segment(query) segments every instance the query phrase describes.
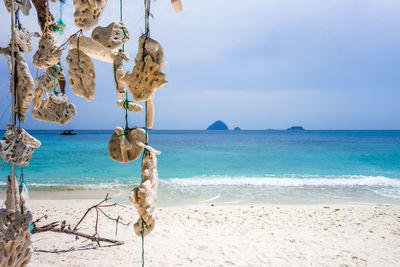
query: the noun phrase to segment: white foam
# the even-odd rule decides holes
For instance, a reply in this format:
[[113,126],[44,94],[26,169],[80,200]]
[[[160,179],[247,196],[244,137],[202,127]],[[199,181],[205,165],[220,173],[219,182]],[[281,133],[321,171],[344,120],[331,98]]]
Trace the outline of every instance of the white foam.
[[279,178],[273,177],[236,177],[214,176],[203,176],[187,178],[173,178],[159,181],[163,184],[182,186],[216,186],[220,185],[243,186],[243,185],[250,186],[281,186],[285,187],[292,186],[294,187],[299,186],[361,186],[384,187],[396,187],[400,188],[400,179],[389,178],[381,176],[365,176],[357,175],[329,176],[320,177],[312,175],[314,176],[301,176],[296,178],[290,177],[283,177]]

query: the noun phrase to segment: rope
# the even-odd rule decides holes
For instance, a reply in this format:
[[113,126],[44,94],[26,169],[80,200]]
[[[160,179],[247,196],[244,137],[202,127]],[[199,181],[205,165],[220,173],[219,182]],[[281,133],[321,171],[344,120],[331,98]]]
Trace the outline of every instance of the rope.
[[53,93],[56,94],[57,94],[56,89],[56,64],[53,65],[54,73],[54,86]]
[[142,267],[144,267],[144,257],[145,253],[144,248],[144,226],[147,225],[144,219],[142,218],[141,217],[142,221],[142,231],[141,235],[142,241]]
[[54,28],[54,32],[60,32],[58,33],[62,34],[64,33],[64,29],[66,26],[66,25],[62,19],[62,7],[64,3],[63,1],[60,1],[60,17],[57,21]]
[[[27,188],[27,186],[24,180],[23,172],[23,168],[22,167],[20,168],[21,170],[20,182],[19,189],[19,193],[21,194],[23,189],[23,185],[25,185]],[[21,204],[20,206],[21,210],[21,214],[24,215],[23,205]]]

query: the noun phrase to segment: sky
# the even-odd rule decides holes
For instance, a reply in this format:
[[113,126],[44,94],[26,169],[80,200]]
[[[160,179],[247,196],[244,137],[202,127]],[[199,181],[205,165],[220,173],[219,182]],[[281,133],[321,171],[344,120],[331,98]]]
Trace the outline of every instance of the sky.
[[[300,125],[307,129],[400,129],[400,0],[257,0],[250,1],[182,0],[183,12],[175,13],[169,0],[158,0],[152,3],[151,36],[162,44],[165,54],[166,66],[165,71],[169,84],[158,90],[155,97],[155,116],[154,129],[204,129],[216,120],[222,120],[231,128],[238,126],[243,129],[284,129],[294,125]],[[78,113],[68,125],[62,125],[34,120],[29,112],[22,126],[27,129],[113,129],[124,124],[124,111],[116,106],[116,95],[111,64],[93,60],[96,71],[96,96],[92,103],[74,95],[72,89],[67,85],[68,100],[76,105]],[[130,40],[124,45],[132,60],[124,64],[125,70],[132,70],[137,49],[137,39],[144,31],[144,9],[142,0],[123,0],[123,20],[130,33]],[[0,70],[0,130],[11,121],[9,83],[10,72],[7,68],[6,58],[0,57]],[[79,29],[73,23],[74,5],[68,0],[63,9],[63,19],[67,25],[64,35],[59,35],[60,44]],[[104,26],[119,20],[119,0],[108,0],[108,4],[101,17],[99,25]],[[0,10],[0,46],[7,46],[10,36],[10,16],[4,6]],[[21,23],[32,32],[39,31],[35,9],[33,7],[29,17],[20,15]],[[144,114],[129,113],[129,126],[144,126]],[[25,55],[34,79],[37,71],[32,64],[32,58],[39,40],[33,37],[34,51]],[[51,10],[57,19],[59,15],[59,3],[50,3]],[[67,69],[65,61],[68,51],[64,51],[61,64]],[[83,35],[90,36],[91,32],[87,31]]]

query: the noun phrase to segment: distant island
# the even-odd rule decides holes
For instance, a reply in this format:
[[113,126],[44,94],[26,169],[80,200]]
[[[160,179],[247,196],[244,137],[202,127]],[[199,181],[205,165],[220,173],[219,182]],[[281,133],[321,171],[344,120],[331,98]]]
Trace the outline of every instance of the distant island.
[[207,130],[228,130],[228,127],[225,123],[220,120],[216,121],[207,128]]
[[239,127],[235,127],[234,130],[236,131],[240,131],[242,129]]
[[301,126],[293,126],[287,129],[289,131],[304,131],[304,128]]

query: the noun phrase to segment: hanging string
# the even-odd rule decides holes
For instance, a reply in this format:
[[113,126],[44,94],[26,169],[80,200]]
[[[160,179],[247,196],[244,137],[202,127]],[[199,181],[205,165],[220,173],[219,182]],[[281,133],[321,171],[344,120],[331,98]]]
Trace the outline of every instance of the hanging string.
[[[23,189],[23,185],[25,185],[27,188],[27,185],[25,184],[23,172],[23,168],[21,166],[20,170],[21,168],[20,182],[19,189],[19,193],[21,194]],[[21,204],[20,203],[21,214],[24,215],[23,205]]]
[[144,228],[146,224],[145,220],[142,218],[141,217],[142,221],[142,230],[141,234],[142,242],[142,267],[144,267],[144,257],[145,253],[144,248]]
[[15,23],[18,24],[18,29],[20,30],[22,29],[22,25],[19,18],[19,11],[20,9],[18,8],[15,13]]
[[57,94],[56,89],[56,64],[53,65],[54,73],[54,78],[53,76],[54,84],[53,93],[56,94]]
[[[123,6],[123,0],[120,0],[120,22],[123,22],[123,12],[122,14]],[[124,27],[122,28],[124,35],[123,39],[126,39],[126,31]],[[124,48],[124,44],[122,44],[122,50],[125,51]]]
[[66,26],[66,25],[62,19],[62,9],[63,5],[65,2],[65,0],[63,1],[61,0],[60,3],[60,17],[57,21],[55,25],[54,31],[59,33],[62,34],[64,33],[64,29]]

